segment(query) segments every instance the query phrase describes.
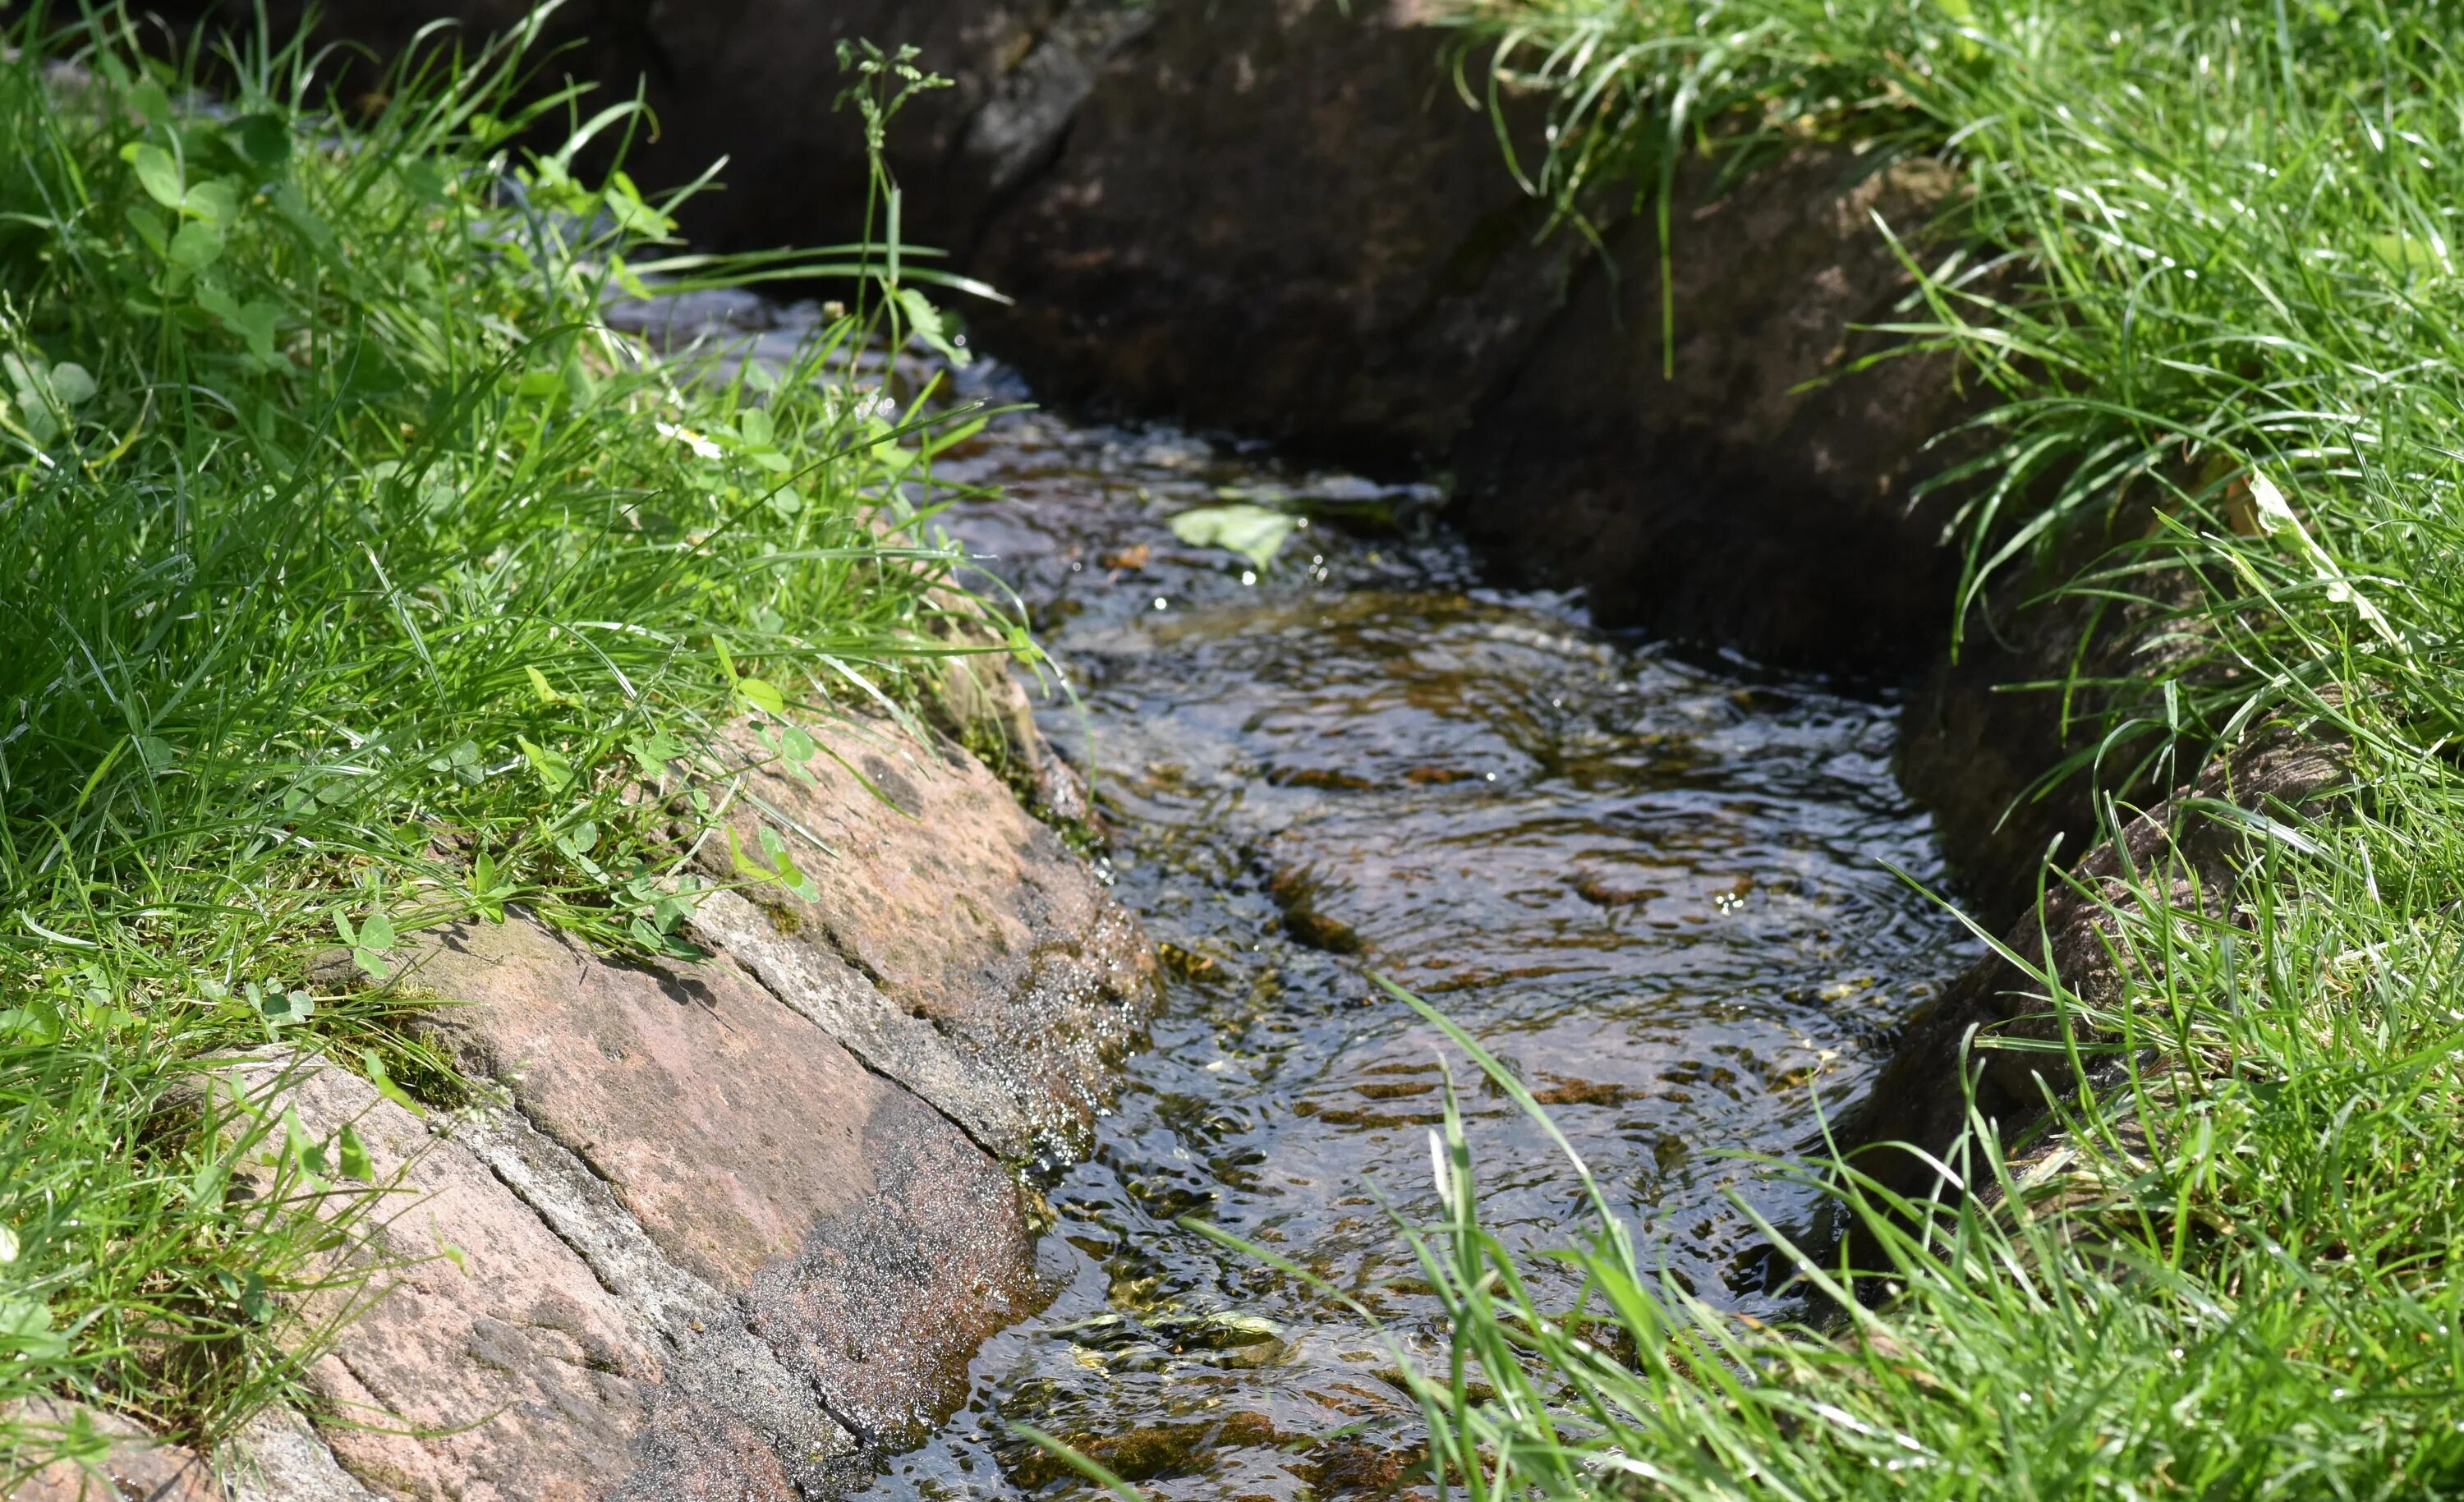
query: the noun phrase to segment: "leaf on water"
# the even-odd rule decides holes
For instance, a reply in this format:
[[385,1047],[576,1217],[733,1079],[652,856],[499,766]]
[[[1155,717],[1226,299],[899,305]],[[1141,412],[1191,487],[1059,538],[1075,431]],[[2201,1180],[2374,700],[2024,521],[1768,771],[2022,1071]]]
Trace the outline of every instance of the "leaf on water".
[[1237,503],[1198,508],[1174,516],[1170,524],[1176,536],[1192,546],[1223,548],[1245,556],[1260,569],[1265,569],[1296,527],[1296,518],[1283,512],[1254,504]]

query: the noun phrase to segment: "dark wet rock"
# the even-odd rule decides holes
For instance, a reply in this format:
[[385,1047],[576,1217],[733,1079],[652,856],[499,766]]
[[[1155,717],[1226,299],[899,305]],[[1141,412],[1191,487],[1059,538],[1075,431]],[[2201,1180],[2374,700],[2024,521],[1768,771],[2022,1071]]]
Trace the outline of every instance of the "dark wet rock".
[[1429,1457],[1425,1448],[1402,1449],[1351,1437],[1336,1437],[1314,1444],[1306,1460],[1294,1469],[1318,1495],[1389,1496],[1425,1482],[1429,1472]]
[[[1223,1450],[1253,1447],[1277,1447],[1297,1442],[1295,1438],[1278,1430],[1269,1417],[1256,1413],[1239,1412],[1181,1423],[1142,1426],[1117,1433],[1080,1432],[1064,1436],[1065,1442],[1125,1481],[1141,1482],[1203,1470]],[[1034,1490],[1077,1473],[1061,1459],[1040,1450],[1024,1455],[1010,1471],[1021,1486]]]
[[1674,252],[1675,365],[1663,374],[1658,234],[1648,224],[1628,224],[1610,242],[1614,278],[1594,267],[1528,360],[1489,389],[1453,450],[1457,515],[1474,541],[1519,578],[1586,587],[1604,624],[1646,623],[1777,661],[1888,675],[1917,666],[1947,633],[1957,560],[1942,544],[1944,506],[1913,503],[1914,486],[1942,463],[1925,441],[1958,424],[1973,403],[1945,357],[1898,358],[1857,369],[1886,338],[1855,330],[1891,319],[1912,284],[1877,219],[1904,241],[1918,238],[1953,188],[1951,172],[1927,158],[1884,162],[1836,144],[1805,144],[1766,164],[1730,191],[1713,191],[1706,169],[1683,179]]
[[[2319,814],[2346,784],[2349,765],[2339,745],[2298,724],[2277,723],[2209,765],[2192,783],[2126,822],[2117,839],[2098,845],[2051,887],[2043,906],[2013,925],[2003,941],[2012,951],[2050,967],[2086,1010],[2109,1007],[2120,997],[2132,963],[2117,914],[2136,911],[2133,884],[2157,893],[2172,909],[2232,923],[2252,837],[2248,826],[2217,811],[2230,808],[2286,822]],[[1908,1025],[1868,1097],[1839,1135],[1859,1166],[1897,1193],[1919,1199],[1937,1189],[1938,1174],[1919,1154],[1945,1157],[1969,1122],[1960,1069],[1966,1056],[1977,1111],[2006,1139],[2041,1116],[2048,1090],[2058,1099],[2079,1085],[2062,1053],[1968,1047],[1972,1034],[2045,1042],[2061,1037],[2042,985],[1999,955],[1988,954]]]
[[[1651,227],[1604,205],[1602,252],[1573,232],[1541,235],[1550,211],[1507,171],[1490,117],[1459,98],[1446,55],[1457,35],[1418,0],[1317,0],[1225,7],[1209,0],[845,0],[820,9],[769,0],[653,6],[574,0],[552,22],[552,36],[587,39],[550,65],[630,93],[639,80],[661,123],[634,165],[646,182],[682,182],[725,155],[727,188],[688,212],[695,237],[733,249],[845,240],[859,229],[864,160],[833,51],[843,37],[911,44],[956,86],[913,100],[890,135],[909,231],[1015,299],[965,309],[988,347],[1022,366],[1045,400],[1281,440],[1375,469],[1458,475],[1457,512],[1470,532],[1523,579],[1585,587],[1604,622],[1639,623],[1797,664],[1895,674],[1914,670],[1943,637],[1948,615],[1937,515],[1906,512],[1925,443],[1963,409],[1946,361],[1916,359],[1852,370],[1873,344],[1855,326],[1893,318],[1907,277],[1872,219],[1918,231],[1950,186],[1939,165],[1807,142],[1719,194],[1705,172],[1688,173],[1674,208],[1678,361],[1662,376],[1659,241]],[[437,5],[344,0],[326,7],[326,33],[396,48]],[[486,30],[514,19],[505,0],[466,0],[440,8]],[[1507,133],[1530,147],[1540,123],[1534,101],[1507,99]]]
[[1413,6],[1378,0],[1228,8],[1183,0],[1153,7],[1153,24],[1109,54],[1048,166],[1002,201],[979,229],[970,264],[1017,301],[978,316],[994,346],[1055,400],[1176,417],[1392,465],[1442,460],[1481,398],[1533,347],[1582,257],[1573,237],[1532,244],[1547,212],[1510,179],[1486,119],[1457,99],[1441,63],[1451,33],[1420,22]]
[[1267,893],[1281,910],[1284,929],[1296,943],[1330,953],[1349,955],[1360,953],[1367,946],[1353,926],[1324,911],[1325,884],[1311,868],[1285,867],[1277,869],[1268,879]]

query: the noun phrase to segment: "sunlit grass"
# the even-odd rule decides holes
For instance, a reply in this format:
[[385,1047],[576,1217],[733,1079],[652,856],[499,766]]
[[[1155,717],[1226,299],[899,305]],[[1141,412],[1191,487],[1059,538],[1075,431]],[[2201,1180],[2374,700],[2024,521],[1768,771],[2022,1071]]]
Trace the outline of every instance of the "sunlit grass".
[[[20,19],[0,68],[0,1403],[49,1388],[133,1409],[170,1436],[209,1441],[284,1387],[280,1298],[330,1235],[291,1204],[229,1196],[229,1169],[261,1144],[221,1143],[194,1127],[196,1060],[275,1040],[336,1052],[352,1066],[451,1087],[378,993],[306,979],[310,955],[340,945],[381,978],[416,923],[522,907],[606,947],[680,953],[682,844],[713,811],[669,776],[721,723],[752,714],[790,755],[812,752],[781,709],[912,700],[904,662],[946,649],[936,617],[967,608],[898,490],[929,439],[851,374],[850,350],[937,329],[914,284],[943,277],[857,250],[720,262],[673,252],[666,204],[580,162],[642,126],[635,107],[524,90],[526,35],[488,44],[445,32],[392,71],[365,118],[328,105],[313,55],[263,41],[177,68],[143,56],[125,14],[57,29]],[[865,289],[857,307],[823,324],[787,375],[710,381],[598,322],[608,290],[715,284],[822,271]],[[886,114],[912,79],[875,56],[867,100]],[[0,1426],[30,1464],[52,1443]]]

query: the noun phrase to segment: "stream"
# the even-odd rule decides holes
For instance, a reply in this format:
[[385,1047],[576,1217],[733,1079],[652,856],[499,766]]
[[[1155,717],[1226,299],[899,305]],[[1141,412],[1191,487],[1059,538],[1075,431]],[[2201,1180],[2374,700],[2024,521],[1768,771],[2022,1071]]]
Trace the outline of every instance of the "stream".
[[[1375,988],[1378,972],[1424,996],[1495,1051],[1551,1110],[1645,1250],[1704,1297],[1749,1313],[1779,1307],[1737,1195],[1782,1227],[1809,1218],[1807,1193],[1736,1154],[1786,1154],[1808,1141],[1815,1093],[1835,1111],[1857,1098],[1892,1026],[1965,959],[1958,925],[1884,864],[1930,884],[1940,873],[1927,825],[1891,779],[1892,704],[1592,628],[1577,600],[1494,588],[1438,520],[1435,491],[1303,470],[1165,430],[1091,427],[1031,412],[1005,416],[937,465],[937,483],[1004,494],[957,500],[941,521],[1021,602],[1075,691],[1040,711],[1045,734],[1089,775],[1111,835],[1107,877],[1164,949],[1169,978],[1150,1048],[1130,1059],[1090,1157],[1036,1179],[1053,1218],[1038,1254],[1051,1301],[981,1349],[968,1405],[876,1481],[868,1495],[939,1499],[1067,1493],[1085,1484],[1009,1429],[1026,1424],[1078,1443],[1154,1497],[1242,1501],[1410,1491],[1421,1419],[1395,1380],[1398,1361],[1442,1361],[1445,1330],[1393,1218],[1435,1219],[1429,1142],[1450,1069],[1461,1089],[1490,1226],[1513,1244],[1544,1249],[1579,1230],[1583,1203],[1558,1151],[1425,1022]],[[1306,515],[1270,566],[1176,535],[1173,515],[1242,500]],[[1177,1223],[1195,1215],[1308,1268],[1375,1313],[1382,1327]],[[1023,400],[1015,378],[979,366],[967,395]]]
[[[981,1347],[967,1404],[859,1493],[884,1502],[1094,1494],[1012,1426],[1056,1434],[1156,1499],[1263,1502],[1416,1492],[1423,1432],[1397,1368],[1444,1361],[1446,1323],[1397,1227],[1440,1218],[1429,1150],[1450,1078],[1460,1092],[1489,1230],[1536,1252],[1581,1235],[1588,1208],[1560,1150],[1433,1027],[1376,985],[1381,975],[1418,993],[1484,1043],[1547,1107],[1650,1261],[1711,1304],[1764,1317],[1790,1311],[1742,1202],[1784,1230],[1812,1221],[1813,1193],[1766,1165],[1813,1144],[1816,1100],[1835,1113],[1859,1098],[1896,1024],[1966,963],[1965,929],[1922,890],[1942,883],[1930,827],[1891,777],[1895,702],[1591,626],[1578,599],[1495,587],[1441,520],[1438,490],[1309,469],[1164,428],[1082,424],[1038,410],[1015,374],[985,360],[957,376],[958,397],[1001,410],[977,437],[945,450],[912,494],[976,561],[968,585],[1022,605],[1067,687],[1042,700],[1042,730],[1089,778],[1110,839],[1097,867],[1162,950],[1166,988],[1145,1049],[1128,1058],[1088,1156],[1032,1171],[1049,1223],[1037,1247],[1047,1302]],[[818,314],[737,293],[611,307],[609,320],[671,345],[703,345],[722,377],[745,359],[788,366]],[[1298,519],[1270,564],[1186,539],[1173,519],[1225,505],[1266,508]],[[1194,1217],[1304,1268],[1375,1317],[1183,1225]]]

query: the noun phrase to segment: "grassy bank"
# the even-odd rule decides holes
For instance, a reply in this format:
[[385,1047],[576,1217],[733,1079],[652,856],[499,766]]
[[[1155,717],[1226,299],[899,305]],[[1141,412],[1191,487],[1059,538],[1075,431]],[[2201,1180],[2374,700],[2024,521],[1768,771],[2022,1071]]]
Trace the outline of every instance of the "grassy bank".
[[[1457,1131],[1445,1174],[1457,1218],[1429,1236],[1427,1263],[1457,1316],[1456,1380],[1423,1392],[1439,1451],[1474,1494],[1748,1497],[2400,1496],[2464,1485],[2464,1299],[2452,1266],[2464,1218],[2463,841],[2457,837],[2464,373],[2455,337],[2464,173],[2464,11],[2454,6],[2134,0],[1491,0],[1467,20],[1503,87],[1550,95],[1558,128],[1526,172],[1573,214],[1650,210],[1682,156],[1722,156],[1744,176],[1759,153],[1814,136],[1947,156],[1968,185],[1929,239],[1904,247],[1923,282],[1901,335],[1908,349],[1953,349],[1991,393],[1987,457],[1961,471],[1966,622],[1988,597],[2067,596],[2081,615],[2138,599],[2160,623],[2165,667],[2103,686],[2069,773],[2116,789],[2168,786],[2272,714],[2351,738],[2359,792],[2337,820],[2256,838],[2233,923],[2208,921],[2148,891],[2116,910],[2132,980],[2120,1006],[2092,1015],[2047,979],[2076,1035],[2130,1065],[2121,1088],[2056,1100],[2071,1150],[2034,1184],[1997,1186],[2026,1212],[1892,1205],[1847,1174],[1841,1208],[1872,1230],[1891,1296],[1815,1328],[1769,1329],[1724,1317],[1656,1273],[1647,1230],[1602,1222],[1565,1250],[1591,1290],[1574,1314],[1527,1292],[1522,1270],[1480,1230],[1470,1154]],[[1837,1293],[1837,1269],[1808,1259],[1805,1275]]]
[[[417,925],[521,906],[601,945],[638,952],[677,951],[679,843],[710,808],[638,799],[724,720],[834,700],[908,700],[909,664],[935,647],[942,555],[919,544],[896,489],[920,443],[836,359],[925,312],[913,285],[862,252],[716,263],[672,254],[666,213],[617,172],[581,168],[643,125],[632,107],[523,90],[525,37],[489,46],[447,33],[346,108],[328,103],[319,59],[263,37],[177,67],[143,57],[125,14],[77,24],[20,19],[0,68],[0,1403],[48,1389],[128,1409],[169,1437],[210,1443],[291,1382],[282,1293],[313,1278],[338,1225],[304,1212],[353,1196],[354,1143],[303,1142],[277,1121],[248,1142],[207,1137],[185,1109],[201,1058],[275,1042],[330,1051],[390,1089],[451,1092],[380,989]],[[761,388],[703,383],[597,320],[604,294],[648,275],[715,284],[833,267],[867,292],[808,347],[806,369]],[[34,1465],[64,1443],[0,1418],[6,1466]],[[279,1161],[279,1192],[248,1200],[228,1191],[247,1158]],[[887,109],[901,79],[877,71],[873,105]]]

